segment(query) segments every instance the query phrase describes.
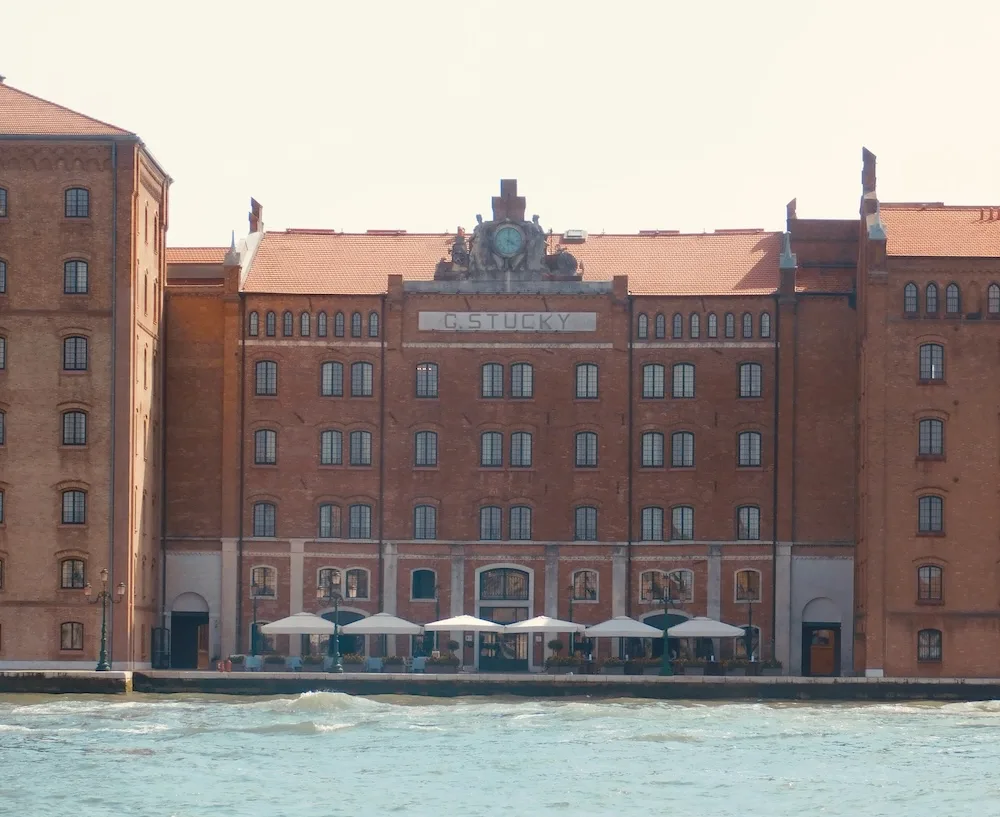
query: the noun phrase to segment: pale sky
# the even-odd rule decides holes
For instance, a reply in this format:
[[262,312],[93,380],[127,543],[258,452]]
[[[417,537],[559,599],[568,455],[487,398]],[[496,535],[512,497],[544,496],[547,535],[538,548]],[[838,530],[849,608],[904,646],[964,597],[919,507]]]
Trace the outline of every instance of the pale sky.
[[799,217],[856,217],[858,209],[862,145],[877,153],[881,200],[1000,204],[997,38],[1000,2],[959,0],[946,3],[865,0],[715,0],[711,2],[575,0],[491,1],[420,0],[273,2],[210,0],[126,1],[0,0],[0,70],[8,84],[136,132],[173,177],[168,242],[171,246],[228,244],[231,229],[245,236],[250,195],[263,203],[266,228],[401,229],[438,232],[474,226],[477,211],[487,215],[501,177],[512,177],[545,228],[617,232],[755,227],[781,229],[787,201],[797,197]]

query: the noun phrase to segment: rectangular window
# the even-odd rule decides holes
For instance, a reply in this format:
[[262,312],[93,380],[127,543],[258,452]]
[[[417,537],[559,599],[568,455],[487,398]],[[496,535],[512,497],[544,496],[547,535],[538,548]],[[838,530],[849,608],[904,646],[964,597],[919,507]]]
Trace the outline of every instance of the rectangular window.
[[72,260],[64,263],[64,294],[88,294],[88,265],[85,261],[79,260]]
[[420,398],[438,398],[438,365],[434,363],[422,363],[417,365],[416,370],[416,396]]
[[648,399],[656,399],[664,397],[664,366],[657,364],[648,364],[643,367],[643,398]]
[[519,363],[511,365],[511,396],[514,398],[520,398],[524,399],[533,397],[533,367],[527,363]]
[[940,381],[944,379],[944,360],[943,356],[944,350],[940,344],[924,344],[919,347],[919,376],[922,381]]
[[502,365],[494,363],[489,363],[482,366],[482,383],[481,396],[484,398],[503,398],[503,369]]
[[522,506],[515,506],[510,509],[509,539],[514,540],[530,540],[532,536],[531,524],[532,510],[530,507]]
[[266,567],[253,567],[251,573],[251,588],[250,586],[251,597],[263,597],[274,598],[276,595],[276,577],[277,572],[274,568]]
[[642,509],[641,522],[641,537],[643,541],[663,541],[663,509],[658,507],[648,507]]
[[349,537],[353,539],[371,539],[371,507],[367,505],[351,505],[350,510]]
[[61,623],[60,634],[60,650],[83,650],[83,624],[76,622]]
[[342,439],[342,432],[334,430],[329,430],[321,432],[321,450],[320,465],[343,465]]
[[680,506],[672,508],[672,517],[671,540],[691,540],[694,538],[693,529],[693,508],[686,506]]
[[940,630],[926,629],[918,632],[918,661],[925,661],[940,662],[942,659],[942,634]]
[[672,434],[672,448],[671,467],[676,468],[694,467],[694,435],[690,432],[676,432]]
[[597,541],[597,509],[589,506],[577,508],[575,512],[575,527],[574,538],[579,541]]
[[323,363],[321,367],[321,396],[328,397],[343,397],[343,364],[335,361]]
[[253,535],[256,537],[274,537],[276,534],[276,513],[275,506],[270,503],[255,503],[253,509]]
[[370,432],[364,431],[353,431],[350,435],[350,465],[355,466],[370,466],[372,463],[372,436]]
[[432,467],[438,465],[438,457],[437,434],[434,432],[422,431],[415,434],[415,465],[422,467]]
[[486,432],[481,435],[481,466],[488,467],[498,467],[502,466],[503,442],[503,437],[501,433],[497,432]]
[[943,456],[943,421],[936,419],[922,419],[919,423],[919,444],[918,453],[923,456]]
[[341,512],[338,506],[330,504],[325,504],[320,506],[319,513],[319,538],[340,538],[341,534]]
[[576,434],[576,453],[575,462],[577,467],[596,467],[598,463],[598,435],[594,432],[580,432]]
[[[86,427],[87,414],[81,411],[68,411],[63,414],[63,445],[68,445],[77,446],[86,445],[87,440]],[[0,442],[2,442],[2,417],[0,417]]]
[[255,464],[260,465],[272,465],[276,464],[276,433],[271,430],[260,430],[255,432]]
[[89,217],[89,190],[82,188],[73,188],[66,191],[65,196],[65,206],[64,215],[68,218],[85,218]]
[[255,366],[255,394],[258,396],[276,396],[277,390],[277,363],[273,361],[258,361]]
[[436,507],[426,505],[416,506],[414,513],[414,539],[435,539],[437,535],[436,526]]
[[62,524],[86,524],[86,493],[78,490],[69,490],[62,493]]
[[527,432],[516,432],[511,435],[511,467],[532,467],[532,435]]
[[85,371],[88,367],[88,343],[85,337],[73,336],[64,339],[64,352],[63,369],[69,371]]
[[0,370],[4,370],[6,367],[6,338],[0,335]]
[[695,394],[695,367],[691,364],[682,363],[674,365],[673,370],[673,383],[672,394],[673,398],[694,398]]
[[497,540],[501,539],[501,508],[494,506],[480,508],[480,540]]
[[372,364],[365,362],[352,363],[351,370],[351,397],[371,397],[373,393],[373,368]]
[[761,365],[756,363],[746,363],[739,366],[739,393],[741,398],[756,398],[761,397],[762,381],[762,372]]
[[760,511],[758,507],[754,506],[741,506],[737,512],[737,538],[741,540],[760,540]]
[[576,399],[596,399],[598,396],[598,366],[595,364],[578,364],[576,368]]
[[740,432],[738,440],[739,453],[738,458],[738,463],[740,467],[757,467],[761,466],[761,435],[757,432]]
[[642,446],[641,459],[642,467],[663,467],[664,462],[663,439],[662,433],[656,432],[647,432],[642,435]]
[[925,496],[918,499],[918,528],[920,533],[941,533],[943,529],[943,498],[936,496]]

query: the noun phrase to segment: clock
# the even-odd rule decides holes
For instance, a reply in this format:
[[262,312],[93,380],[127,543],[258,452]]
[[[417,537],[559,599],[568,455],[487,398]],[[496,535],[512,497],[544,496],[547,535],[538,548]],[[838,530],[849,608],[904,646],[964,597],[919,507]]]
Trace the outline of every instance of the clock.
[[494,236],[493,242],[495,250],[500,254],[507,257],[513,256],[521,249],[523,241],[523,237],[520,231],[514,227],[509,225],[501,227],[497,230]]

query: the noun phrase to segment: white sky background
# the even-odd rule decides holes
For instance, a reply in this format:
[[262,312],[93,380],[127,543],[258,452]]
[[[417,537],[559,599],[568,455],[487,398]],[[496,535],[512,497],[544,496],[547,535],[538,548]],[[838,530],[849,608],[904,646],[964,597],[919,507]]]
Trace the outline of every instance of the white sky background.
[[263,203],[266,228],[402,229],[437,232],[474,226],[477,211],[487,215],[501,177],[512,177],[545,228],[634,233],[640,229],[782,228],[785,202],[797,196],[799,217],[855,217],[858,210],[862,145],[877,153],[881,200],[1000,204],[1000,64],[996,60],[1000,4],[992,0],[941,3],[868,0],[713,0],[709,2],[598,0],[384,0],[259,2],[224,0],[100,0],[0,0],[0,71],[11,85],[139,133],[172,178],[169,245],[227,245],[231,229],[244,236],[250,195]]

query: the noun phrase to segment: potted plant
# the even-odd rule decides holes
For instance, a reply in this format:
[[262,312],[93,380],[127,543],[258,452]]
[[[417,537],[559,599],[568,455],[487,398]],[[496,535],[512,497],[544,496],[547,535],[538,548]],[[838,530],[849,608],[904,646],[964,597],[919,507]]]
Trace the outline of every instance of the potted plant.
[[782,663],[774,658],[770,658],[760,663],[760,675],[765,676],[779,676],[783,675],[782,668]]
[[427,672],[441,674],[454,674],[458,672],[460,662],[458,657],[450,652],[443,652],[436,656],[429,657],[426,663]]
[[232,664],[234,668],[242,669],[244,665],[245,659],[245,655],[241,654],[231,654],[228,659]]
[[602,662],[599,669],[599,673],[605,675],[624,675],[625,667],[625,660],[615,657],[609,657]]
[[705,673],[706,661],[699,659],[679,659],[673,662],[674,674],[692,676],[703,676]]
[[401,672],[404,664],[404,658],[401,656],[392,655],[383,658],[383,671],[392,673],[395,672]]
[[322,666],[323,662],[323,656],[310,654],[302,657],[303,665],[313,667],[318,666]]
[[723,662],[723,669],[726,676],[736,677],[747,675],[750,664],[746,659],[731,659]]
[[460,649],[461,645],[458,641],[454,640],[448,640],[447,647],[450,652],[455,653]]
[[547,658],[545,662],[545,668],[547,673],[552,674],[568,674],[579,671],[582,664],[582,659],[574,656],[563,656],[556,654]]
[[635,660],[635,663],[640,667],[642,675],[649,676],[655,676],[659,675],[662,669],[662,658],[647,656]]

